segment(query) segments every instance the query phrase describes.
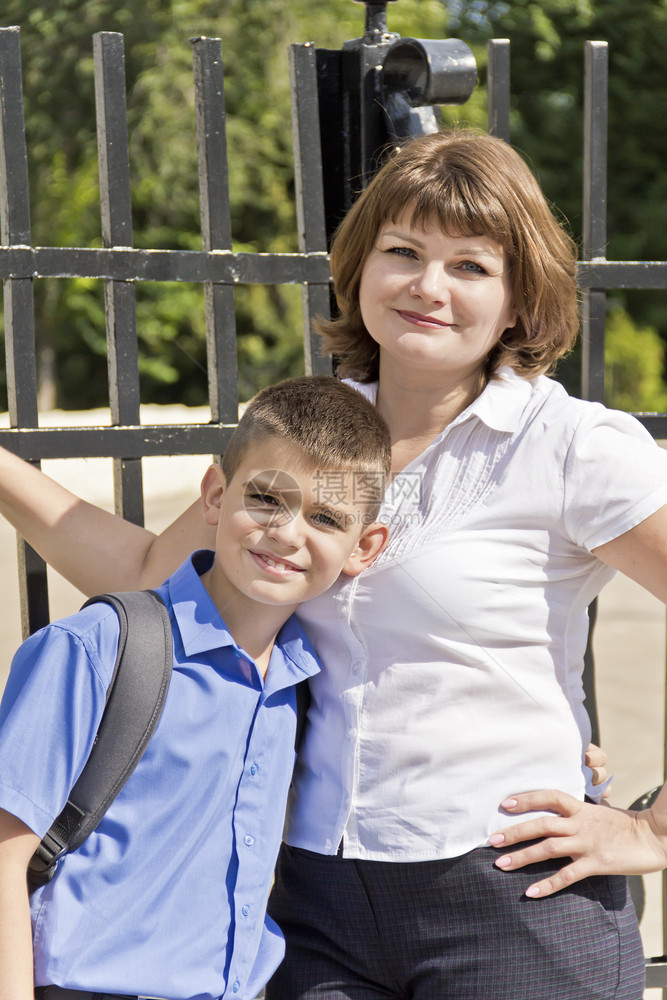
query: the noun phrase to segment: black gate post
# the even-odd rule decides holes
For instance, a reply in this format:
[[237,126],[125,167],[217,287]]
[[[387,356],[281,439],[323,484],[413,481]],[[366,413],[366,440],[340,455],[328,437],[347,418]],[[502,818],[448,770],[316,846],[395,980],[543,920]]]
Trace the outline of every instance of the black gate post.
[[[31,242],[30,207],[27,152],[24,121],[19,28],[9,27],[0,32],[0,238],[4,247],[29,246]],[[8,406],[12,428],[37,428],[38,422],[33,278],[29,277],[4,277],[5,340],[7,369]],[[49,616],[46,564],[21,536],[17,535],[22,632],[24,638],[47,623]]]
[[351,0],[366,7],[364,36],[345,42],[341,50],[316,49],[316,67],[320,122],[326,124],[321,130],[321,144],[326,232],[329,239],[342,217],[377,169],[387,148],[409,137],[436,131],[439,126],[439,116],[436,105],[465,103],[477,83],[475,59],[469,47],[457,39],[431,40],[403,38],[387,29],[387,6],[399,0]]

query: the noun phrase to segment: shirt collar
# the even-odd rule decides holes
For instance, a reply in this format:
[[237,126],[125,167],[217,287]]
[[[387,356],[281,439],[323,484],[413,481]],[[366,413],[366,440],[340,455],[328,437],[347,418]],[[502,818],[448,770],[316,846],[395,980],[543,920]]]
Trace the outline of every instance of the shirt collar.
[[[227,646],[239,649],[226,624],[200,578],[211,566],[214,556],[213,551],[201,550],[192,554],[165,583],[180,635],[185,655],[192,656]],[[319,662],[313,649],[296,617],[292,615],[284,624],[278,634],[273,652],[293,665],[294,682],[314,675],[320,670]]]
[[495,373],[483,391],[457,419],[454,423],[461,422],[471,416],[476,416],[491,429],[510,433],[520,430],[522,414],[532,395],[532,387],[530,381],[519,375],[510,367],[503,367]]
[[[453,421],[451,426],[462,422],[472,416],[476,416],[491,429],[503,432],[514,432],[520,428],[522,414],[532,394],[531,382],[508,367],[502,367],[493,376],[481,394]],[[352,380],[344,380],[375,405],[377,397],[378,383],[359,383]]]

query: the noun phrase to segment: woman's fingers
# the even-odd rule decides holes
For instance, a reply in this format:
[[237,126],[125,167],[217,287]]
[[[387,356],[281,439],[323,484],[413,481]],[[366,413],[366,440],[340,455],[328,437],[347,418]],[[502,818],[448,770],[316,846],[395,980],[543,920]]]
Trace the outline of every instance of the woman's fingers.
[[526,889],[525,896],[532,898],[543,898],[569,887],[578,881],[588,877],[594,873],[590,866],[581,861],[574,861],[570,864],[565,866],[546,879],[534,883]]
[[539,840],[515,851],[500,854],[495,863],[502,870],[511,871],[538,862],[564,857],[572,860],[548,878],[537,882],[527,888],[526,895],[533,897],[544,897],[561,890],[586,877],[602,874],[633,874],[659,870],[667,865],[667,837],[652,810],[633,812],[582,802],[567,794],[556,790],[542,790],[515,795],[503,801],[502,808],[513,814],[536,810],[549,810],[551,814],[507,827],[489,837],[489,845],[501,849],[530,840]]
[[[574,816],[579,812],[584,803],[569,794],[556,789],[546,789],[521,793],[506,798],[500,804],[501,808],[512,814],[518,814],[533,811],[549,811],[560,817]],[[552,817],[543,817],[538,820],[529,822],[548,823]],[[524,829],[527,824],[523,823],[520,828]],[[523,840],[527,839],[524,835],[519,839]]]
[[[539,862],[569,855],[570,836],[576,831],[572,820],[582,803],[573,797],[557,790],[543,790],[513,796],[503,801],[501,807],[514,813],[549,809],[553,814],[516,824],[491,835],[488,845],[501,849],[526,841],[539,841],[507,854],[503,853],[494,862],[497,867],[509,871]],[[560,874],[556,876],[530,887],[527,895],[533,896],[550,894],[570,884],[572,880],[570,873]]]

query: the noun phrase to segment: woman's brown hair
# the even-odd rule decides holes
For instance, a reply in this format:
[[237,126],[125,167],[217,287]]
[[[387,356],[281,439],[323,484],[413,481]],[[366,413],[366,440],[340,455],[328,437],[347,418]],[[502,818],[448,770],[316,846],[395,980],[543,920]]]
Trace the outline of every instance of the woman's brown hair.
[[353,205],[336,232],[331,250],[331,268],[340,315],[332,321],[318,320],[316,327],[323,337],[326,351],[338,357],[338,375],[367,383],[378,379],[379,349],[364,326],[359,305],[359,288],[364,264],[375,243],[379,229],[385,222],[397,220],[406,208],[413,208],[412,223],[428,227],[435,219],[447,235],[488,235],[504,248],[509,265],[517,324],[504,332],[486,362],[487,378],[502,365],[510,365],[516,372],[528,378],[550,370],[558,358],[571,350],[579,326],[575,268],[576,254],[574,243],[553,215],[535,177],[518,154],[504,140],[468,130],[458,129],[413,139],[390,158]]

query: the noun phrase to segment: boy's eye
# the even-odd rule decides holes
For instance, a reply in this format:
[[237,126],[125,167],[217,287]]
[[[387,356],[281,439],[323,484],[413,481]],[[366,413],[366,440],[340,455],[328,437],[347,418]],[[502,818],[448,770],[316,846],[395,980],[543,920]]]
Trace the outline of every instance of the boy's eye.
[[342,528],[341,518],[336,514],[319,511],[312,516],[312,521],[316,526],[334,529]]
[[247,494],[247,498],[251,503],[259,505],[276,507],[280,507],[280,501],[275,496],[265,493],[251,492]]

